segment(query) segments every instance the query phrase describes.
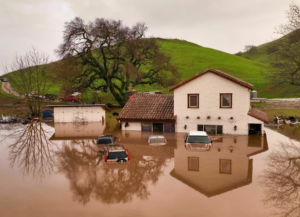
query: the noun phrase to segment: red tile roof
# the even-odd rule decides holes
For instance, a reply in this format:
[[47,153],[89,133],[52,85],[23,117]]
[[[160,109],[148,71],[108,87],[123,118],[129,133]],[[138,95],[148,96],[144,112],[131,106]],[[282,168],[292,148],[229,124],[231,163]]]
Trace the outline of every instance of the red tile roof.
[[174,115],[174,96],[171,94],[147,94],[139,93],[131,97],[124,107],[121,112],[117,118],[119,120],[172,120],[176,121],[176,117]]
[[254,108],[250,108],[250,111],[249,109],[248,115],[264,122],[265,123],[269,123],[268,117],[266,113],[260,110]]
[[207,69],[203,71],[202,71],[187,79],[171,87],[169,90],[172,91],[177,88],[200,76],[205,74],[209,72],[213,73],[227,79],[240,85],[250,89],[251,90],[253,89],[253,85],[247,82],[241,80],[226,73],[222,71],[213,69]]

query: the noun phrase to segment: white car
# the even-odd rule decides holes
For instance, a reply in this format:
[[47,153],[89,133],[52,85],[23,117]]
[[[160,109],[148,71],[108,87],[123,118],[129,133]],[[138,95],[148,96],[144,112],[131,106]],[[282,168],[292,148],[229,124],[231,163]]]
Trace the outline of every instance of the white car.
[[193,151],[209,151],[212,146],[212,142],[205,131],[191,131],[186,135],[185,140],[185,145],[188,150]]
[[166,145],[167,143],[167,142],[166,138],[162,135],[150,135],[148,138],[148,144],[150,145],[157,146]]

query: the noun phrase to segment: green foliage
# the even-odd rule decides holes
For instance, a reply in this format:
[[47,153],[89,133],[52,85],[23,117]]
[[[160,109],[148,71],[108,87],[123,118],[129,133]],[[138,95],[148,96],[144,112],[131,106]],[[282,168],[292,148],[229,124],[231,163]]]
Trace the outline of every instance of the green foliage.
[[[247,53],[243,53],[243,57],[242,57],[209,48],[206,48],[190,42],[174,39],[156,39],[162,45],[162,50],[172,57],[172,63],[178,67],[178,71],[182,74],[181,80],[186,79],[207,68],[212,68],[221,70],[231,75],[250,83],[254,85],[254,89],[258,92],[259,97],[272,98],[278,97],[279,90],[275,90],[269,87],[265,77],[261,74],[266,71],[269,60],[269,56],[266,52],[266,48],[267,44],[264,44],[257,47],[255,53]],[[161,90],[164,93],[170,93],[167,88],[157,85],[138,85],[134,88],[139,91]],[[61,87],[61,83],[53,83],[48,92],[58,95]],[[104,102],[116,103],[116,101],[107,97]],[[102,98],[106,93],[100,93]],[[250,58],[249,59],[243,58],[244,57]],[[12,84],[14,89],[16,87]]]

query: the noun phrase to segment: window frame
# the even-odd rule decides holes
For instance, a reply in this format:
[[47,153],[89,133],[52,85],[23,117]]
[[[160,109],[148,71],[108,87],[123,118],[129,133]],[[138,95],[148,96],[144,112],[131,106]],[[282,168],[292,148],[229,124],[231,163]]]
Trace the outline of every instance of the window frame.
[[[200,161],[199,157],[188,156],[188,171],[199,172],[200,168]],[[198,163],[198,166],[197,164],[198,167],[196,171],[196,169],[192,169],[190,166],[190,159],[197,159]]]
[[[231,175],[232,173],[232,160],[230,159],[219,159],[219,172],[220,174],[224,174]],[[230,172],[229,173],[222,171],[222,163],[223,161],[227,161],[230,162]]]
[[[231,93],[220,93],[220,101],[219,99],[220,103],[220,108],[221,108],[224,109],[222,108],[227,109],[231,109],[232,108],[233,100],[233,94]],[[224,95],[230,95],[231,99],[231,103],[230,106],[223,106],[222,103],[222,96]]]
[[[201,130],[198,129],[201,128],[200,126],[202,126],[202,130],[203,129],[202,131],[206,131],[205,130],[205,126],[215,126],[215,131],[216,133],[215,134],[211,134],[207,132],[207,134],[212,135],[223,135],[223,125],[219,125],[205,124],[197,124],[197,131],[201,131]],[[220,133],[222,134],[218,133],[218,127],[222,127],[222,133]]]
[[[199,94],[194,93],[192,94],[188,94],[187,100],[188,106],[188,108],[199,108],[199,104],[200,98]],[[197,96],[197,106],[190,106],[190,96]]]

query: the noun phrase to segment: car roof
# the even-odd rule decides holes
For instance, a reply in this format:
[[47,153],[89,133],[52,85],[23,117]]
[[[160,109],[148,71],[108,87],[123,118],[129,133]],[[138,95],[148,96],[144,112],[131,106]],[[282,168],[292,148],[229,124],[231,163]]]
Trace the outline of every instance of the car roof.
[[125,151],[125,148],[121,145],[108,145],[110,146],[106,146],[109,152],[116,152]]
[[190,131],[189,134],[191,136],[207,136],[207,133],[204,131]]
[[165,136],[161,135],[151,135],[147,138],[149,139],[154,138],[165,138]]

